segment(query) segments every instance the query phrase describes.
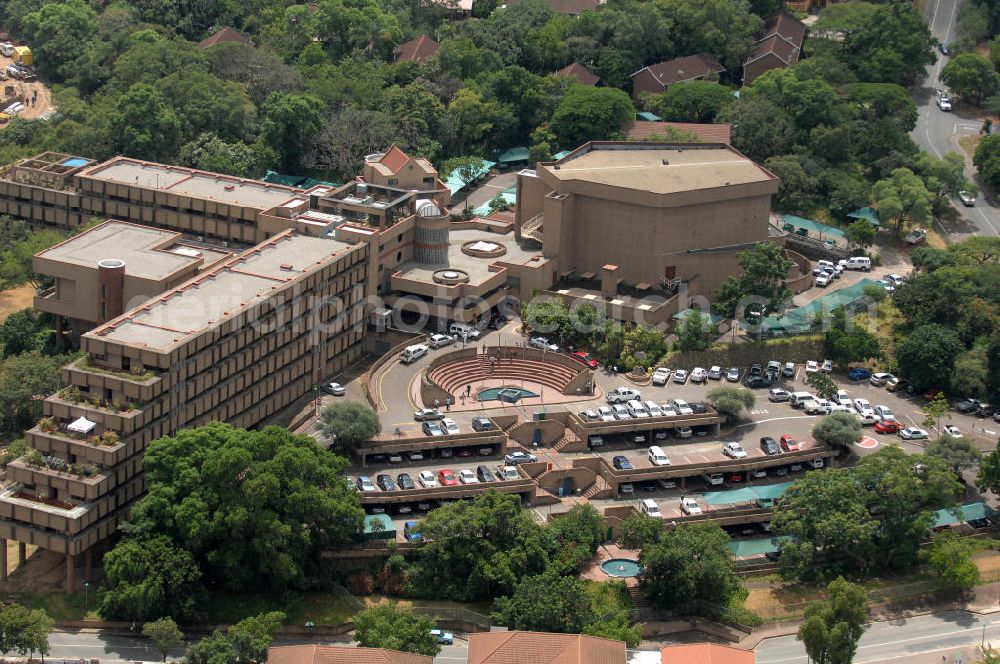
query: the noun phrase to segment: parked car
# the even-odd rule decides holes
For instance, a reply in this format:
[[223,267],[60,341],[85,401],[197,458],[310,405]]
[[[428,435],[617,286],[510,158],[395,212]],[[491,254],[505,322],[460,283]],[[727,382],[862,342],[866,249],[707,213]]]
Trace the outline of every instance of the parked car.
[[486,465],[481,464],[477,466],[476,473],[478,478],[480,482],[487,483],[495,482],[496,480],[493,474]]
[[536,336],[530,338],[529,343],[530,346],[543,350],[557,352],[559,349],[558,345],[551,343],[545,336]]
[[690,374],[690,379],[692,383],[704,383],[707,379],[707,373],[705,369],[700,367],[696,367]]
[[791,436],[787,434],[780,436],[779,445],[784,452],[790,452],[799,451],[801,448],[801,444]]
[[819,365],[817,361],[809,360],[806,364],[805,370],[807,374],[817,373],[819,370]]
[[583,421],[597,421],[601,419],[597,412],[593,410],[580,411],[579,416]]
[[609,404],[625,403],[634,400],[641,400],[641,393],[637,390],[626,387],[619,387],[607,393],[606,399]]
[[424,421],[422,424],[422,430],[425,436],[443,436],[447,433],[441,421]]
[[680,369],[674,371],[673,376],[673,382],[678,384],[682,384],[686,382],[688,378],[688,371]]
[[947,424],[942,426],[942,430],[944,434],[948,435],[954,438],[962,438],[963,434],[957,426],[951,424]]
[[872,372],[870,370],[863,368],[858,367],[848,370],[848,378],[853,381],[859,381],[868,379],[872,376]]
[[358,476],[356,479],[356,485],[359,491],[364,492],[373,492],[377,490],[375,486],[370,477],[366,476]]
[[702,514],[702,510],[696,499],[692,497],[685,496],[680,498],[680,510],[687,515],[698,515]]
[[675,435],[679,438],[684,439],[692,437],[693,431],[691,427],[687,426],[675,427]]
[[380,488],[384,491],[395,491],[397,488],[395,483],[389,474],[379,474],[377,477],[377,483]]
[[770,387],[774,382],[770,377],[759,375],[750,375],[745,377],[743,383],[745,387],[752,389],[758,389]]
[[663,367],[659,367],[652,373],[652,384],[655,386],[660,386],[664,385],[668,382],[670,374],[670,369]]
[[996,411],[996,408],[990,404],[982,403],[976,413],[977,417],[985,418],[993,416]]
[[612,410],[614,414],[616,420],[628,420],[632,419],[632,416],[625,405],[618,403],[612,405]]
[[720,380],[722,377],[722,368],[718,366],[712,366],[708,371],[708,378],[714,380]]
[[441,348],[453,344],[455,340],[453,337],[443,334],[433,334],[429,340],[429,345],[433,348]]
[[885,385],[885,389],[889,392],[894,392],[896,391],[905,385],[905,381],[897,377],[893,376],[893,377],[887,380]]
[[837,396],[836,400],[838,404],[849,406],[853,405],[848,393],[844,390],[841,389],[837,391]]
[[971,398],[966,398],[959,402],[955,407],[956,411],[963,414],[969,414],[975,412],[977,412],[981,404],[979,400]]
[[623,483],[619,485],[619,493],[625,495],[629,495],[634,493],[634,488],[632,482],[626,482],[628,483]]
[[828,286],[830,282],[833,278],[833,273],[828,271],[824,271],[817,275],[814,279],[814,285],[818,287],[824,287]]
[[435,639],[436,637],[438,645],[453,645],[454,641],[454,636],[451,632],[447,632],[439,629],[433,629],[429,632]]
[[915,228],[906,235],[905,240],[907,243],[916,245],[925,241],[927,234],[927,230],[922,228]]
[[950,98],[943,94],[937,98],[937,104],[940,109],[945,112],[948,112],[952,110],[952,104]]
[[794,377],[795,373],[795,364],[791,362],[786,362],[782,369],[782,374],[786,377]]
[[613,467],[617,469],[624,470],[631,470],[634,468],[628,458],[622,455],[618,455],[613,457]]
[[443,418],[443,415],[436,409],[424,408],[414,412],[414,419],[417,421],[425,421],[438,420]]
[[684,399],[674,399],[669,402],[673,409],[680,415],[692,415],[694,412],[690,405]]
[[734,459],[738,459],[747,457],[747,453],[746,451],[739,442],[727,442],[723,448],[723,454]]
[[899,423],[891,419],[883,419],[875,424],[874,430],[880,434],[895,434],[899,432],[901,428]]
[[958,197],[964,206],[968,207],[972,207],[975,205],[976,199],[975,195],[970,192],[962,190],[958,192]]
[[825,373],[833,373],[833,364],[831,360],[827,359],[822,362],[821,370]]
[[791,400],[791,393],[782,388],[771,388],[768,393],[768,400],[775,403],[787,402]]
[[599,366],[599,362],[595,359],[589,356],[589,354],[583,351],[576,351],[570,356],[572,357],[591,369],[595,369]]
[[457,486],[459,482],[455,475],[454,471],[447,469],[443,469],[438,472],[438,479],[441,486]]
[[898,435],[905,440],[925,440],[929,438],[928,432],[922,429],[915,427],[909,427],[898,430]]
[[484,416],[478,416],[472,419],[472,426],[473,430],[479,432],[492,430],[494,428],[492,420]]
[[726,380],[729,382],[734,382],[734,383],[739,381],[740,373],[739,368],[733,367],[729,368],[726,374]]
[[333,396],[343,396],[346,394],[346,390],[344,386],[339,383],[335,382],[328,382],[323,385],[322,391]]
[[407,453],[408,457],[410,461],[416,461],[423,460],[424,456],[423,451],[415,450],[416,451],[411,451]]
[[459,434],[460,430],[457,424],[453,419],[449,418],[443,418],[441,422],[447,434],[450,435]]
[[427,470],[419,472],[418,476],[418,482],[425,488],[434,488],[439,486],[435,475],[432,471]]
[[760,448],[766,455],[771,456],[780,454],[780,448],[777,442],[772,437],[762,437],[760,440]]
[[417,488],[411,476],[407,473],[399,473],[396,479],[398,485],[401,490],[407,490]]
[[875,414],[882,420],[896,420],[895,416],[892,410],[886,406],[882,405],[875,405],[874,410]]
[[475,473],[470,469],[464,469],[459,472],[458,476],[461,484],[470,484],[479,483]]
[[597,412],[600,420],[603,421],[613,421],[616,419],[613,411],[610,407],[606,406],[599,407]]
[[537,462],[537,457],[533,454],[517,451],[515,452],[505,455],[504,460],[504,464],[513,466],[522,463]]
[[404,525],[404,538],[409,542],[416,542],[424,540],[422,536],[416,529],[418,526],[418,522],[414,521],[407,521]]
[[884,386],[888,379],[895,377],[892,374],[883,372],[873,373],[869,378],[870,384],[876,387],[880,387]]

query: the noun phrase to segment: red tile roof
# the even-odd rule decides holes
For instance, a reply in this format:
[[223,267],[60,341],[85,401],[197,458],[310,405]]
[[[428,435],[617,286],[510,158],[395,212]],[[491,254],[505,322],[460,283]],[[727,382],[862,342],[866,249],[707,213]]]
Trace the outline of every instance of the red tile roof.
[[806,28],[804,24],[796,18],[786,12],[780,12],[765,19],[763,36],[767,37],[773,34],[778,34],[797,47],[801,49],[805,36]]
[[475,633],[469,635],[468,664],[626,664],[625,642],[574,634],[561,634],[518,631]]
[[661,664],[755,664],[755,656],[753,652],[732,647],[707,643],[666,646],[661,649]]
[[[711,73],[723,73],[725,69],[715,58],[705,52],[648,66],[644,69],[649,71],[660,85],[665,86],[675,83],[702,78]],[[633,79],[643,69],[631,75]]]
[[653,135],[668,135],[669,128],[695,135],[703,141],[709,143],[722,143],[729,144],[731,140],[731,124],[711,124],[667,122],[630,121],[622,125],[622,132],[628,140],[644,140]]
[[578,80],[582,85],[594,86],[600,80],[598,76],[591,71],[587,67],[575,62],[555,72],[555,76],[561,76],[572,77]]
[[337,646],[300,645],[271,647],[268,651],[268,664],[432,664],[433,659],[427,656],[384,649]]
[[395,56],[397,61],[404,61],[421,62],[428,58],[438,51],[439,45],[436,41],[425,35],[423,35],[399,45],[395,50]]
[[773,34],[755,43],[753,48],[744,66],[768,55],[773,55],[787,66],[795,63],[798,59],[800,51],[796,46],[777,34]]
[[199,48],[206,49],[223,42],[234,42],[243,44],[247,46],[253,46],[252,39],[231,27],[227,26],[203,40],[198,45]]
[[378,161],[381,164],[388,168],[391,173],[395,174],[407,164],[409,160],[409,156],[394,144],[393,144]]

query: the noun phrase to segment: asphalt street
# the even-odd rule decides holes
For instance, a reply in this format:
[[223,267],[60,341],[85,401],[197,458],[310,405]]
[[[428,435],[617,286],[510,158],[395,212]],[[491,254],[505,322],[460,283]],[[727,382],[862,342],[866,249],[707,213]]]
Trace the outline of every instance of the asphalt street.
[[[939,53],[937,62],[928,68],[928,76],[914,85],[912,91],[918,110],[917,124],[911,135],[915,142],[924,150],[939,157],[951,151],[958,151],[957,137],[961,135],[978,134],[983,122],[960,105],[954,112],[940,111],[935,100],[935,92],[944,87],[940,80],[940,73],[949,58]],[[965,207],[955,198],[954,205],[960,216],[956,223],[949,223],[945,229],[946,235],[956,240],[968,235],[1000,236],[1000,209],[982,193],[973,207]],[[947,45],[955,39],[960,0],[932,0],[929,10],[929,21],[933,36]],[[970,165],[968,175],[974,176],[974,171]],[[982,192],[984,183],[976,178]]]
[[[893,621],[873,623],[862,637],[853,664],[867,664],[933,652],[943,652],[985,642],[1000,643],[1000,615],[990,615],[982,616],[960,611],[950,611]],[[803,646],[793,635],[765,640],[756,651],[758,664],[807,664],[808,660]]]

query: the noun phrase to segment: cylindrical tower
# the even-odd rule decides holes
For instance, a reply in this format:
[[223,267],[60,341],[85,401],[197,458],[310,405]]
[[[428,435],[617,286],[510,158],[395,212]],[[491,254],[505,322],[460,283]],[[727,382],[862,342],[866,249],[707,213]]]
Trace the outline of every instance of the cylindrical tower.
[[120,259],[111,258],[98,261],[99,294],[100,308],[99,323],[103,323],[122,314],[124,305],[124,288],[125,262]]

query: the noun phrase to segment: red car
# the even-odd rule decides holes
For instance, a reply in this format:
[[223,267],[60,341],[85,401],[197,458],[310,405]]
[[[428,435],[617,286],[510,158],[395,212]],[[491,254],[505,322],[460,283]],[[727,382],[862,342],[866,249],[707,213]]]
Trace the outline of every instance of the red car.
[[882,420],[875,424],[874,428],[877,433],[884,434],[897,434],[901,428],[899,423],[893,420]]
[[589,354],[583,351],[577,351],[572,353],[572,357],[592,369],[596,369],[599,365],[598,361],[590,357]]
[[459,457],[471,457],[473,454],[473,450],[470,448],[460,448],[456,454]]
[[789,435],[786,434],[781,436],[779,443],[781,449],[785,452],[799,451],[802,448],[799,442]]
[[726,481],[728,484],[740,483],[744,481],[744,475],[740,472],[735,472],[737,473],[732,473],[727,476]]
[[928,401],[932,401],[940,395],[943,396],[943,392],[941,390],[931,389],[922,394],[924,400]]
[[457,486],[459,483],[453,471],[449,469],[444,469],[439,471],[438,476],[439,481],[442,486]]

